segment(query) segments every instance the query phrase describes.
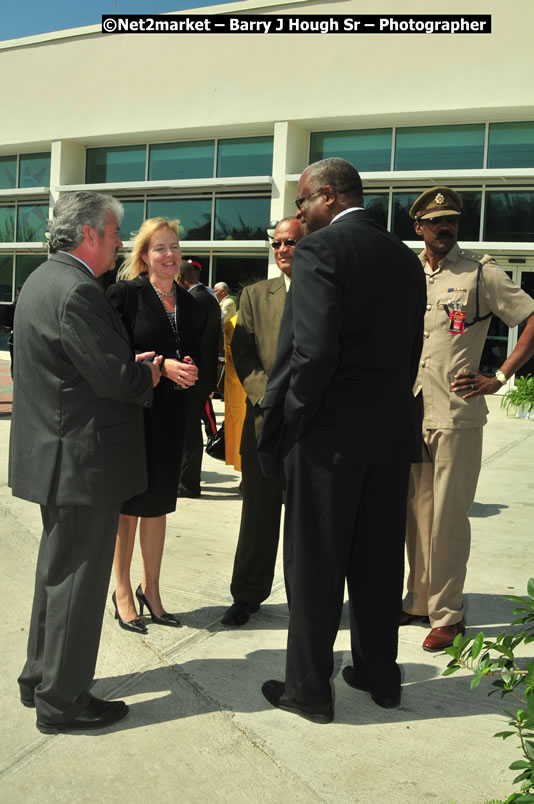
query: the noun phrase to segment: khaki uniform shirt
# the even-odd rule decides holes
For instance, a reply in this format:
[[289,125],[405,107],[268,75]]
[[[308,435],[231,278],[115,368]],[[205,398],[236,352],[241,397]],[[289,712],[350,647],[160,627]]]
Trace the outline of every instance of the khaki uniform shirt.
[[427,310],[425,316],[423,346],[419,370],[414,389],[414,396],[422,391],[424,404],[423,429],[442,429],[480,427],[486,423],[488,407],[482,395],[465,401],[460,394],[451,392],[448,386],[458,371],[478,371],[481,357],[491,318],[466,326],[463,334],[450,333],[450,321],[445,305],[451,312],[454,302],[461,302],[461,310],[466,313],[465,321],[468,325],[476,317],[477,271],[479,262],[483,264],[478,288],[479,316],[483,317],[491,312],[501,319],[510,327],[516,326],[534,313],[534,300],[510,280],[506,274],[489,255],[480,256],[462,249],[456,244],[440,262],[437,270],[433,272],[427,261],[425,251],[420,256],[427,282]]

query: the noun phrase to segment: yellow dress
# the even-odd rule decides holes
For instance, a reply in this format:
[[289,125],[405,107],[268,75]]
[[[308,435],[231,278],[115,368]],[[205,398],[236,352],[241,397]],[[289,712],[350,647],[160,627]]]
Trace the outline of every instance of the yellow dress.
[[233,465],[236,470],[241,471],[240,441],[246,407],[246,395],[236,373],[234,365],[230,346],[237,319],[237,313],[225,323],[224,328],[225,369],[224,384],[225,424],[225,464]]

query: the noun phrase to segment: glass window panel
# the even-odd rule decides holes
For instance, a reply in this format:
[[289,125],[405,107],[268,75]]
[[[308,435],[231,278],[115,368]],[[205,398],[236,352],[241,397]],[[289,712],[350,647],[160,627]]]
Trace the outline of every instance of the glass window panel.
[[212,286],[218,282],[224,281],[228,284],[232,295],[239,295],[243,287],[254,282],[267,278],[268,268],[268,258],[261,256],[247,256],[241,257],[235,256],[218,256],[214,257],[213,267]]
[[139,200],[134,201],[126,200],[121,201],[124,208],[124,217],[121,223],[120,232],[120,238],[124,241],[133,239],[132,235],[138,231],[144,220],[144,202]]
[[11,189],[16,187],[17,157],[15,156],[0,156],[0,189]]
[[169,143],[150,146],[149,161],[149,180],[155,180],[201,178],[209,178],[214,176],[214,155],[215,145],[213,140],[209,141]]
[[0,255],[0,302],[13,302],[13,255]]
[[459,227],[459,234],[458,236],[460,241],[479,241],[480,237],[481,194],[480,191],[463,191],[458,191],[462,199],[463,203],[462,212]]
[[369,171],[389,171],[391,166],[392,128],[358,131],[316,132],[311,134],[310,157],[310,163],[326,158],[339,157],[351,162],[360,172]]
[[265,137],[255,137],[219,140],[218,146],[217,177],[236,176],[263,176],[272,174],[273,139],[270,135]]
[[0,207],[0,242],[14,242],[15,239],[14,234],[15,212],[14,206],[9,207]]
[[36,268],[47,260],[47,253],[42,253],[40,254],[16,255],[15,278],[15,289],[23,285],[28,277]]
[[232,197],[216,199],[215,214],[215,228],[214,239],[221,240],[263,240],[267,239],[266,228],[270,219],[270,198],[242,198]]
[[395,170],[425,170],[482,168],[483,164],[485,128],[483,124],[472,124],[470,125],[422,127],[398,128],[396,134]]
[[398,193],[393,193],[393,201],[391,231],[398,237],[403,240],[413,241],[418,239],[414,229],[414,222],[409,215],[409,211],[413,203],[424,190],[417,190],[417,191]]
[[389,198],[388,194],[378,194],[364,193],[364,206],[371,218],[380,224],[385,228],[387,227],[388,209]]
[[45,232],[48,220],[48,204],[40,204],[36,205],[18,205],[17,228],[17,242],[43,242],[45,239]]
[[490,191],[486,193],[486,202],[484,240],[491,241],[522,242],[529,242],[534,240],[534,191],[506,191],[498,192]]
[[489,125],[488,168],[525,167],[534,167],[534,122],[518,122],[514,123],[497,123]]
[[180,240],[211,240],[211,212],[212,204],[210,199],[157,199],[148,202],[147,214],[148,218],[160,216],[180,220]]
[[112,147],[87,149],[86,174],[86,183],[144,181],[145,175],[146,147],[142,146]]
[[23,188],[34,187],[48,187],[50,183],[50,161],[51,157],[49,153],[39,153],[35,154],[24,154],[20,156],[19,183],[19,187]]

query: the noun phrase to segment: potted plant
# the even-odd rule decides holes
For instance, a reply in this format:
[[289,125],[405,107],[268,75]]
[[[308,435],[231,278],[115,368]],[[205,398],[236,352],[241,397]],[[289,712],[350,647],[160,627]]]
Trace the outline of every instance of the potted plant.
[[504,394],[500,405],[509,412],[510,408],[514,408],[516,412],[516,417],[534,419],[534,376],[528,374],[521,377],[516,377],[515,382],[515,386]]

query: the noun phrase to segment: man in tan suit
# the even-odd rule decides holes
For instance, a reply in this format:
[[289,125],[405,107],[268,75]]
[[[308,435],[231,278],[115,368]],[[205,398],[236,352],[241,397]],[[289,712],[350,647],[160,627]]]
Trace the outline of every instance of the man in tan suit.
[[[489,255],[480,256],[460,248],[457,241],[462,202],[460,195],[443,185],[427,190],[415,201],[410,211],[418,235],[424,238],[425,248],[420,257],[427,284],[427,298],[422,355],[414,392],[423,406],[423,462],[412,466],[407,523],[407,550],[409,562],[408,590],[400,620],[401,626],[429,617],[432,628],[422,644],[426,651],[439,651],[452,644],[456,635],[465,631],[462,596],[470,547],[470,529],[468,513],[474,499],[481,462],[482,428],[486,421],[487,407],[482,396],[495,393],[534,353],[534,300],[513,283]],[[515,348],[492,378],[477,372],[492,313],[498,316],[511,328],[525,321],[525,328]]]
[[279,537],[282,499],[280,479],[278,475],[267,478],[262,474],[257,451],[257,441],[261,429],[262,417],[261,403],[276,354],[280,324],[290,281],[294,247],[302,235],[300,223],[295,218],[285,218],[277,224],[272,243],[276,262],[282,273],[280,277],[259,282],[244,288],[241,298],[238,318],[231,345],[235,369],[247,395],[246,410],[241,442],[243,504],[239,536],[230,590],[235,601],[222,618],[223,624],[238,626],[245,624],[251,615],[270,594],[274,573]]
[[219,282],[214,285],[214,293],[220,305],[223,318],[223,324],[227,324],[225,323],[236,314],[236,306],[234,301],[229,294],[230,293],[229,286],[224,282]]

